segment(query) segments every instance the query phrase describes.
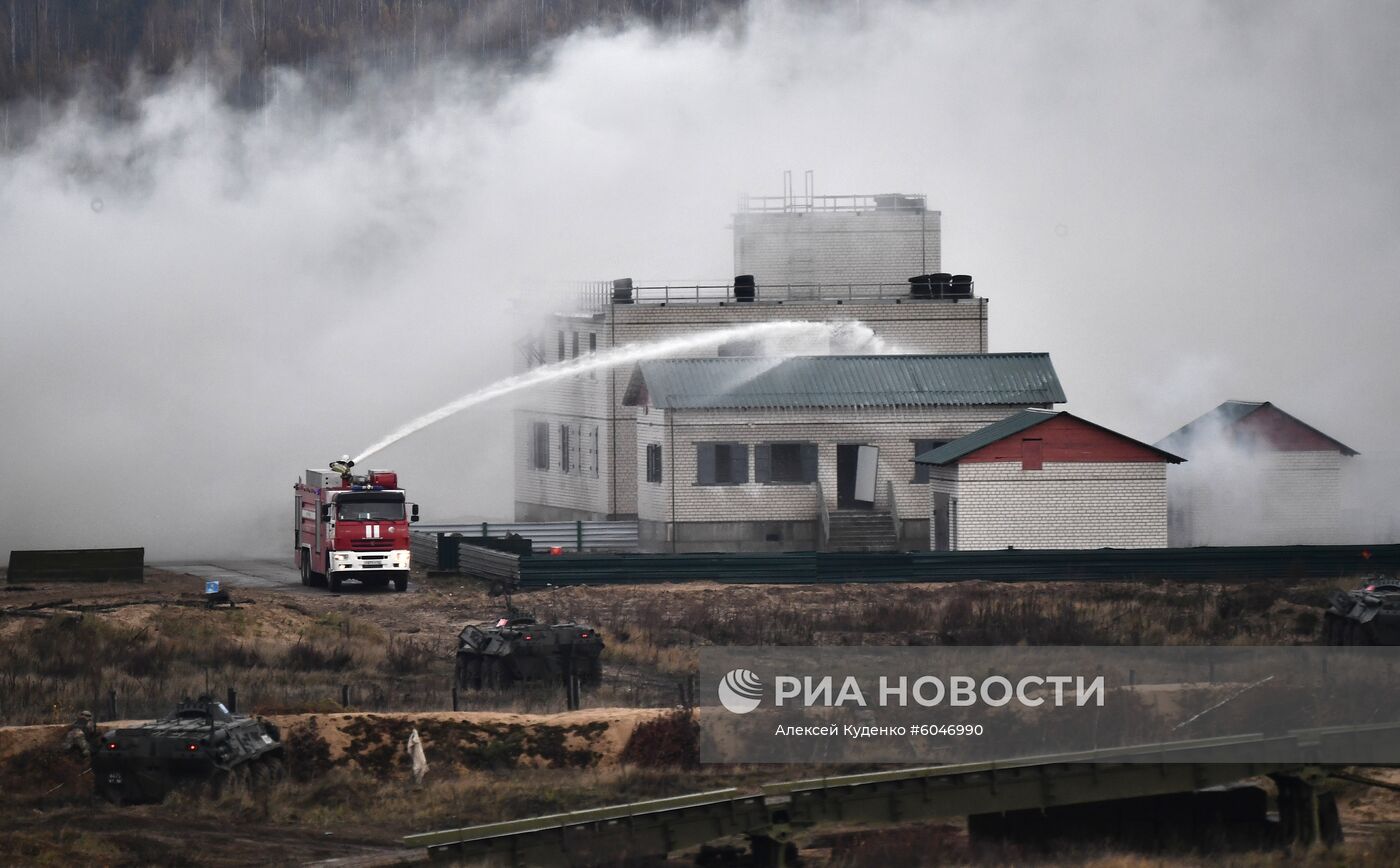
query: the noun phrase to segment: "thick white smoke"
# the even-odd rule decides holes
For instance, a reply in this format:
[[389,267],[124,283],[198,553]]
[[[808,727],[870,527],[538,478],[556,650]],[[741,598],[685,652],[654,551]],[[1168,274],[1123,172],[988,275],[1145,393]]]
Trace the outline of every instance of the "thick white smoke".
[[[153,557],[283,552],[296,473],[371,441],[400,422],[509,373],[515,307],[548,308],[545,288],[558,279],[729,274],[728,218],[736,192],[775,193],[782,168],[815,168],[819,193],[925,192],[945,214],[944,267],[974,274],[991,303],[992,350],[1051,350],[1077,412],[1151,441],[1227,396],[1274,400],[1363,452],[1393,431],[1400,384],[1393,376],[1397,211],[1396,9],[1306,4],[866,3],[852,5],[756,2],[736,28],[666,40],[644,30],[570,37],[529,74],[458,67],[365,83],[350,100],[325,106],[296,74],[280,75],[272,104],[253,113],[227,109],[193,71],[138,96],[139,117],[119,124],[99,120],[76,100],[24,150],[0,157],[0,556],[18,547],[146,544]],[[510,511],[510,428],[501,412],[459,415],[383,455],[435,520]],[[1215,381],[1190,383],[1198,357],[1220,359]],[[1175,380],[1192,386],[1167,396],[1158,386]]]

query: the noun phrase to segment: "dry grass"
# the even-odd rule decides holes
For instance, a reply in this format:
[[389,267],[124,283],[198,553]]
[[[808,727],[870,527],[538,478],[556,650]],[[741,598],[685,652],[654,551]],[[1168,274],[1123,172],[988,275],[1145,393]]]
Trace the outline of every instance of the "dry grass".
[[391,842],[400,836],[430,829],[477,824],[687,793],[729,784],[734,774],[614,767],[593,769],[526,768],[509,771],[479,771],[463,776],[429,775],[422,785],[415,785],[407,774],[386,775],[339,767],[306,781],[287,780],[266,790],[235,793],[213,800],[182,792],[168,799],[163,809],[178,816],[231,818],[332,830],[363,827],[366,805],[374,805],[378,835]]
[[517,599],[543,620],[576,620],[599,627],[608,643],[605,662],[664,677],[680,677],[695,671],[697,645],[1087,645],[1311,644],[1316,641],[1320,614],[1333,583],[1225,585],[1152,583],[1003,584],[978,582],[949,585],[849,585],[822,587],[725,586],[564,588]]
[[[570,588],[519,596],[515,601],[543,621],[576,620],[597,627],[606,639],[604,684],[585,694],[585,706],[665,707],[677,701],[677,683],[697,670],[697,647],[710,644],[834,645],[1099,644],[1115,645],[1311,643],[1329,584],[1225,586],[1124,583],[1002,584],[980,582],[954,585],[732,586],[673,586]],[[108,690],[117,690],[119,716],[146,717],[162,713],[182,697],[237,688],[241,707],[288,711],[340,708],[343,684],[350,687],[348,707],[376,711],[450,708],[455,629],[419,630],[402,604],[323,610],[331,598],[297,598],[274,594],[256,604],[232,611],[153,605],[40,619],[0,619],[0,723],[66,722],[80,707],[104,712]],[[507,694],[462,692],[459,708],[543,713],[564,710],[564,696],[554,685],[534,685]],[[468,589],[450,586],[408,601],[428,605],[466,610],[448,623],[478,620],[497,604]]]
[[179,699],[210,692],[222,697],[229,686],[237,689],[242,708],[322,708],[341,699],[341,685],[351,685],[351,705],[362,702],[376,708],[450,707],[451,642],[391,635],[374,623],[351,615],[316,615],[276,604],[258,609],[215,610],[157,605],[126,608],[113,612],[60,613],[10,624],[0,638],[0,721],[11,724],[66,722],[82,707],[106,715],[109,691],[116,691],[118,717],[151,717],[165,712]]

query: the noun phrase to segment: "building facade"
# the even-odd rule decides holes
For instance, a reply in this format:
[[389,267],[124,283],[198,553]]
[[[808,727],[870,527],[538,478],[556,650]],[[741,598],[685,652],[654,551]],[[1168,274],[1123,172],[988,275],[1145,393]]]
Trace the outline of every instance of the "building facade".
[[639,533],[644,551],[784,551],[825,549],[843,518],[879,516],[874,523],[890,529],[888,546],[916,550],[928,547],[927,474],[914,464],[914,456],[1031,406],[1047,407],[1065,398],[1047,354],[1017,354],[836,356],[775,359],[733,358],[646,361],[637,366],[624,400],[636,410],[636,467]]
[[734,217],[734,258],[736,273],[754,275],[771,285],[801,285],[884,282],[903,285],[908,277],[941,271],[941,212],[928,210],[922,195],[887,194],[866,196],[745,197]]
[[1168,543],[1167,464],[1179,464],[1183,459],[1062,411],[1028,409],[917,457],[917,463],[928,468],[929,547],[934,550],[1137,548],[1165,547]]
[[1267,402],[1227,401],[1160,441],[1157,445],[1185,456],[1191,463],[1172,476],[1169,492],[1171,503],[1171,542],[1172,546],[1325,544],[1342,541],[1341,512],[1341,479],[1343,462],[1358,452]]

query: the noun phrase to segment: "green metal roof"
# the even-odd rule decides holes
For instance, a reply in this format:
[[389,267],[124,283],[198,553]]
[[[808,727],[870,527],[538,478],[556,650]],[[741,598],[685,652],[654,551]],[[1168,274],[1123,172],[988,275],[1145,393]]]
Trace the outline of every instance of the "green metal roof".
[[822,356],[778,358],[732,357],[652,360],[639,363],[625,394],[624,404],[633,406],[648,402],[662,409],[784,409],[792,408],[1003,405],[1051,404],[1067,400],[1048,353],[1007,353],[1003,354],[936,355]]
[[1269,402],[1253,402],[1229,400],[1168,435],[1158,442],[1158,447],[1187,451],[1193,439],[1202,434],[1218,435],[1257,411],[1266,408],[1271,408],[1298,425],[1331,442],[1343,455],[1352,456],[1360,453]]
[[1037,409],[1027,409],[915,457],[914,461],[921,464],[942,465],[950,464],[977,450],[1027,430],[1046,421],[1062,416],[1070,418],[1130,441],[1159,454],[1169,463],[1181,463],[1184,459],[1156,447],[1145,444],[1067,412]]

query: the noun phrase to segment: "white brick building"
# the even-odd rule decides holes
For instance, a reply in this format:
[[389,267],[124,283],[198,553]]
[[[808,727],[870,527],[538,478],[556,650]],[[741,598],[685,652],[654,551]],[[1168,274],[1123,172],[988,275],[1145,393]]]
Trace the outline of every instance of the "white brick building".
[[776,359],[724,358],[649,361],[637,365],[624,401],[637,410],[635,462],[641,547],[655,551],[815,550],[823,546],[821,513],[838,525],[844,511],[878,514],[875,524],[889,528],[889,547],[926,548],[928,537],[926,474],[913,464],[914,455],[984,427],[1029,406],[1046,407],[1066,399],[1047,354],[1018,354],[839,356]]
[[1192,463],[1171,475],[1169,490],[1171,505],[1171,542],[1172,546],[1325,544],[1344,541],[1340,523],[1342,462],[1359,453],[1268,402],[1228,401],[1160,441],[1157,445],[1183,455]]
[[930,549],[939,550],[1133,548],[1166,547],[1168,540],[1166,463],[1181,463],[1181,458],[1064,412],[1029,409],[917,457],[917,463],[930,468],[928,494]]
[[[591,312],[551,315],[545,328],[522,341],[516,367],[520,370],[593,352],[750,323],[769,321],[860,322],[891,347],[906,353],[980,353],[986,351],[988,336],[987,300],[982,298],[910,298],[907,286],[809,287],[800,293],[819,297],[794,297],[786,291],[766,293],[760,283],[755,302],[733,302],[732,287],[718,287],[728,298],[674,289],[635,288],[632,303],[611,303],[611,286],[603,297],[593,296]],[[621,403],[631,370],[618,369],[575,377],[531,392],[516,412],[515,511],[517,520],[530,521],[632,517],[637,513],[634,457],[636,446],[635,410]],[[749,351],[746,347],[716,345],[695,349],[697,358]],[[883,293],[869,296],[851,295],[863,291]]]

